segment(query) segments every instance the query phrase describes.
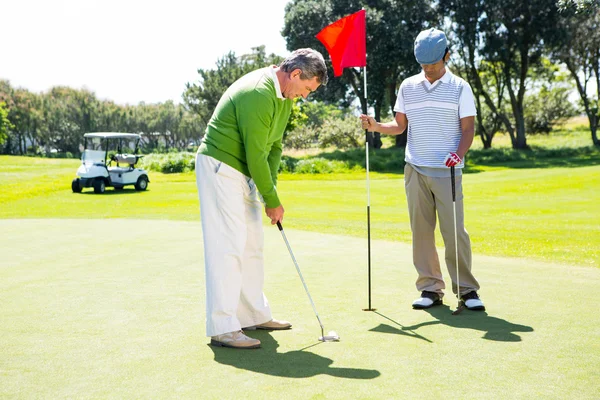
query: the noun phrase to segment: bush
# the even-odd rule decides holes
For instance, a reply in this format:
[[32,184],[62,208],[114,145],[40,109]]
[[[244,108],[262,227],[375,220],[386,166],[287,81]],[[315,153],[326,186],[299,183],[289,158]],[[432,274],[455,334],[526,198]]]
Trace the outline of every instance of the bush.
[[358,118],[352,116],[348,116],[343,118],[330,118],[325,121],[319,133],[319,142],[321,148],[332,147],[332,146],[341,149],[347,149],[361,147],[364,141],[364,133],[359,125]]
[[286,172],[287,173],[292,173],[295,171],[296,165],[298,162],[298,160],[292,157],[287,156],[283,155],[281,160],[278,173]]
[[67,159],[78,158],[73,153],[66,151],[68,152],[53,152],[47,153],[46,152],[45,157],[50,158],[62,159],[67,158]]
[[531,95],[526,97],[524,107],[524,116],[527,134],[548,134],[558,122],[576,115],[575,107],[568,101],[569,89],[560,87],[551,89],[550,90],[544,87],[537,94]]
[[[381,172],[402,172],[405,164],[404,160],[405,154],[404,149],[400,148],[388,148],[384,149],[379,149],[375,151],[371,150],[369,154],[369,167],[370,171]],[[344,161],[350,170],[364,170],[366,162],[365,152],[364,148],[344,151],[338,150],[320,155],[320,156],[329,160],[337,160]]]
[[312,127],[306,126],[297,127],[288,133],[284,140],[284,148],[303,149],[310,148],[316,143],[318,135]]
[[140,165],[147,170],[165,173],[177,173],[193,171],[195,166],[195,153],[170,153],[164,154],[152,153],[154,154],[147,155],[143,158]]
[[322,158],[311,158],[307,159],[304,159],[297,162],[294,172],[300,174],[320,174],[333,173],[348,172],[349,170],[348,164],[346,162],[334,160],[329,160]]
[[568,147],[545,148],[541,147],[531,146],[531,149],[526,151],[506,148],[502,148],[478,150],[471,150],[467,155],[466,159],[468,163],[476,165],[509,165],[516,167],[553,166],[575,164],[590,159],[597,158],[600,153],[598,149],[593,146],[581,147],[574,148]]

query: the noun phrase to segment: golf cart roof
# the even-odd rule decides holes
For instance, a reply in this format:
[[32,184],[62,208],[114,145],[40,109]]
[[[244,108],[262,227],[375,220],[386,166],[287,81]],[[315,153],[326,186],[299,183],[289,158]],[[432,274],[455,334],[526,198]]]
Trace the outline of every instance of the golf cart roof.
[[95,132],[93,133],[86,133],[85,132],[84,137],[89,138],[87,137],[108,138],[135,138],[139,139],[141,137],[140,134],[130,133],[108,132]]

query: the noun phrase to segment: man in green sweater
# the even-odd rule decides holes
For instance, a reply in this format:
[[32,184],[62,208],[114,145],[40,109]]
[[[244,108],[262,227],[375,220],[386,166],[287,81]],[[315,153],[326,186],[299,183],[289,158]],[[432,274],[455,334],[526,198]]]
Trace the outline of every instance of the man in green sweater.
[[276,190],[277,174],[282,153],[282,140],[294,99],[307,96],[328,80],[323,55],[311,49],[300,49],[295,51],[278,66],[273,66],[256,70],[244,76],[230,86],[222,96],[208,124],[205,136],[196,156],[196,178],[200,202],[204,247],[206,287],[206,329],[212,345],[239,348],[260,348],[260,341],[246,336],[242,330],[266,329],[270,330],[291,329],[290,322],[273,320],[268,302],[264,294],[262,207],[272,224],[283,221],[284,211]]

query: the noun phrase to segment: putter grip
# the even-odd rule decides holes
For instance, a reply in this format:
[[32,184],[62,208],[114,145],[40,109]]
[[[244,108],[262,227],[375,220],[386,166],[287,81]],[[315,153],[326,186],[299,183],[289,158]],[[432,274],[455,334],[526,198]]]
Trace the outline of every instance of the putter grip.
[[454,203],[455,201],[455,196],[456,198],[455,191],[455,168],[453,165],[451,168],[451,176],[452,194],[452,199]]
[[283,231],[283,229],[282,225],[278,220],[277,225],[277,226],[280,231]]

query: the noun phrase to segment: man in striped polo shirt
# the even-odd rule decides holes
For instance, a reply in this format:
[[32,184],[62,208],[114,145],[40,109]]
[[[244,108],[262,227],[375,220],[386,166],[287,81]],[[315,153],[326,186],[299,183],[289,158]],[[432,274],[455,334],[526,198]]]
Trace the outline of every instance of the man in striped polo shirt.
[[282,154],[282,137],[289,119],[294,99],[307,96],[321,85],[327,83],[327,69],[322,55],[313,49],[300,49],[295,51],[278,66],[271,66],[250,72],[232,84],[222,96],[207,126],[205,135],[196,155],[196,179],[199,196],[204,244],[206,287],[206,329],[212,345],[236,348],[260,348],[260,341],[245,335],[242,329],[251,330],[257,329],[278,330],[291,328],[291,323],[273,319],[268,301],[264,293],[262,208],[272,224],[283,221],[284,210],[276,189],[278,171]]
[[467,308],[473,310],[486,310],[477,293],[480,287],[471,270],[471,247],[469,235],[464,227],[462,176],[463,160],[472,143],[474,136],[474,120],[476,109],[472,90],[467,82],[451,73],[445,65],[449,58],[446,36],[442,31],[432,28],[419,33],[415,41],[414,52],[417,62],[422,66],[422,72],[403,81],[399,90],[395,107],[395,120],[387,123],[379,123],[369,116],[361,115],[362,126],[369,131],[392,135],[402,134],[408,126],[408,133],[405,161],[404,179],[412,233],[413,259],[418,275],[416,285],[422,296],[413,302],[413,309],[425,309],[442,303],[445,286],[435,245],[436,211],[445,247],[445,262],[453,283],[452,290],[456,295],[457,287],[453,207],[450,167],[456,166],[456,216],[458,247],[458,256],[461,298]]

